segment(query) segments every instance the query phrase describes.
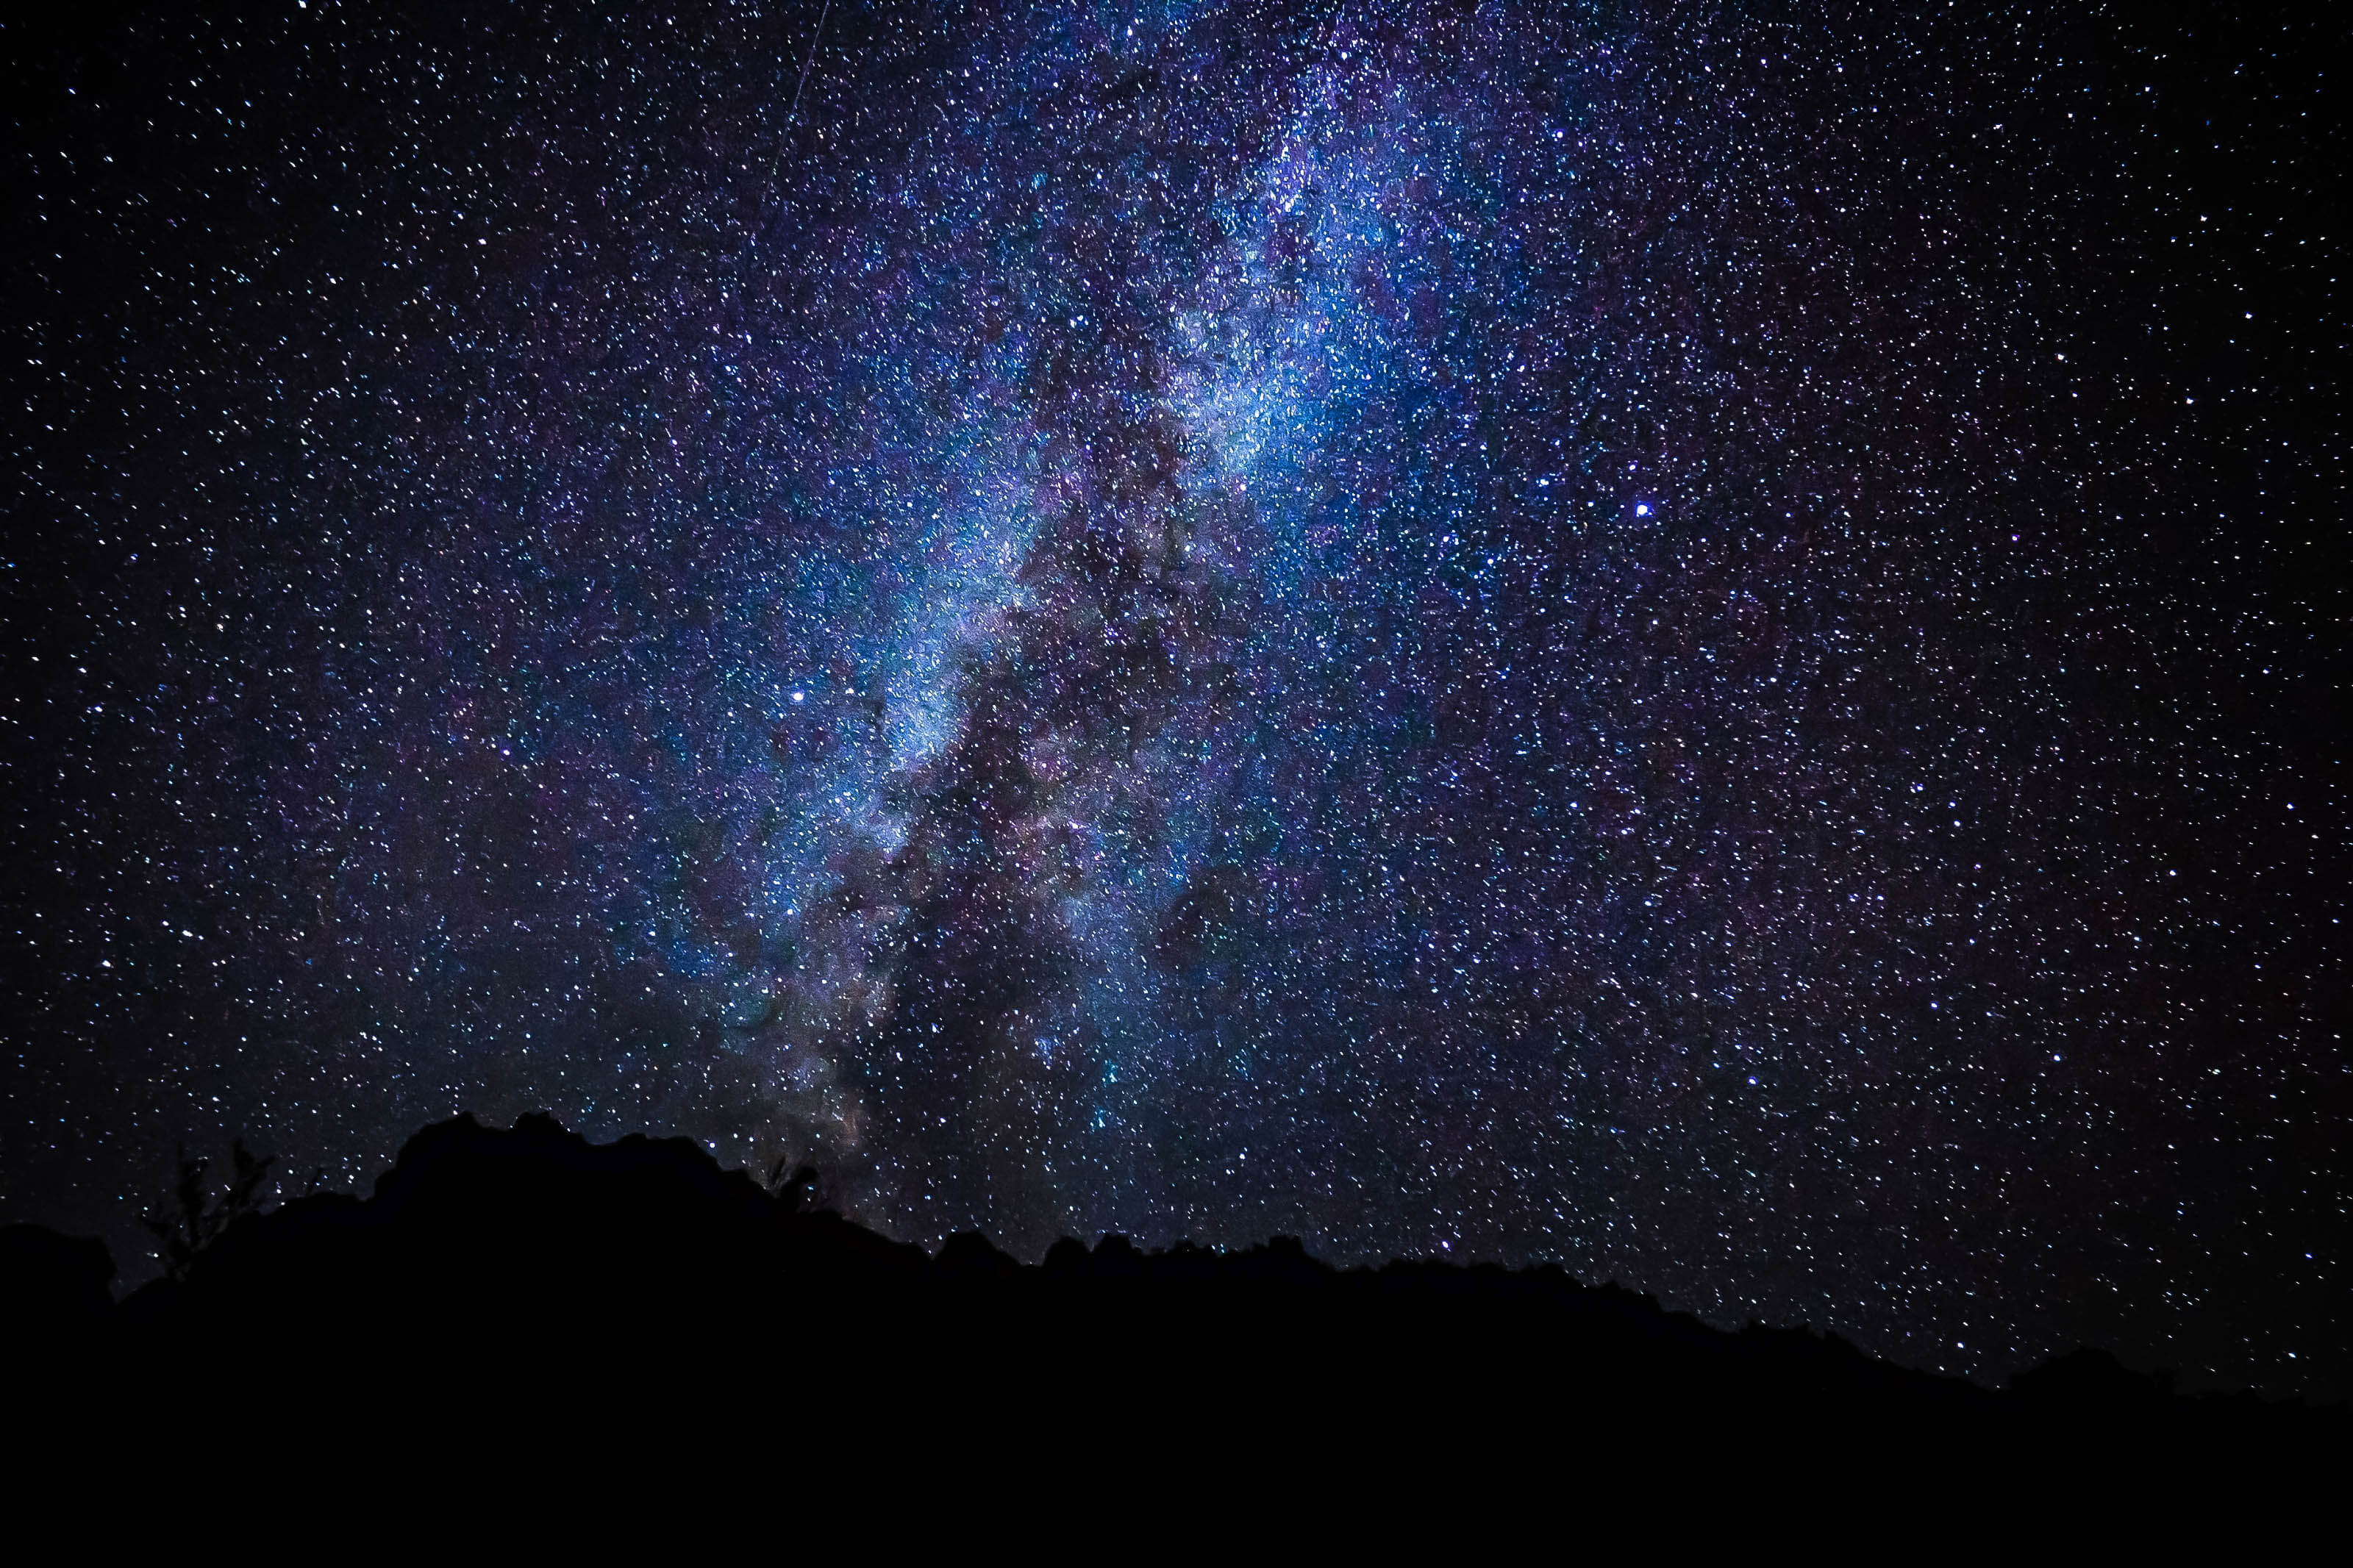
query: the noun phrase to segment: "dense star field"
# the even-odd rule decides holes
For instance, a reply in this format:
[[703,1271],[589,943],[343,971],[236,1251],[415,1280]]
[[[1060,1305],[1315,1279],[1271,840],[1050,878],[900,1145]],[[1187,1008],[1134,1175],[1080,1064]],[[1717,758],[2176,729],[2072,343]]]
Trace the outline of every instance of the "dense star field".
[[384,9],[315,0],[208,19],[114,17],[0,29],[11,79],[5,776],[9,964],[0,1215],[105,1233],[132,1275],[176,1145],[217,1157],[234,1136],[363,1188],[419,1123],[545,1109],[588,1134],[687,1133],[744,1165],[810,1160],[845,1213],[923,1243],[975,1226],[1030,1257],[1063,1233],[1222,1245],[1296,1233],[1321,1257],[1554,1260],[1725,1321],[1810,1322],[1909,1363],[1994,1377],[2084,1341],[2229,1386],[2341,1385],[2347,1331],[2341,366],[2339,25],[2220,14],[2160,27],[2134,8],[1329,3],[1086,5],[828,3]]

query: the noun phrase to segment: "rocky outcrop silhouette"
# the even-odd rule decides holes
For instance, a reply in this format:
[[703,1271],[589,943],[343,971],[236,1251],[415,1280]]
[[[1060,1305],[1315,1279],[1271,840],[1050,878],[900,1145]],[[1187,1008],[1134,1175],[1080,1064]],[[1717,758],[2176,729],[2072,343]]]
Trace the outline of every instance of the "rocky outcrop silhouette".
[[37,1225],[17,1224],[0,1227],[0,1320],[16,1337],[93,1325],[103,1321],[114,1306],[110,1288],[117,1269],[104,1244],[95,1239],[68,1237]]

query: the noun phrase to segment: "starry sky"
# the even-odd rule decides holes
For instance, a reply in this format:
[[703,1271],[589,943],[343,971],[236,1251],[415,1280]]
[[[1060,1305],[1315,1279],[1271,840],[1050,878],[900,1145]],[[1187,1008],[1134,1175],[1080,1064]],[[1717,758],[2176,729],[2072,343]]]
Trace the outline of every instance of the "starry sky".
[[375,5],[308,2],[0,26],[9,74],[6,553],[0,586],[7,978],[0,1215],[106,1235],[132,1278],[175,1147],[217,1157],[234,1136],[361,1191],[419,1124],[544,1109],[591,1135],[689,1134],[735,1164],[809,1160],[846,1213],[923,1243],[976,1226],[1029,1257],[1065,1233],[1231,1246],[1295,1233],[1319,1256],[1553,1261],[1724,1321],[1809,1322],[1905,1363],[1992,1378],[2084,1342],[2221,1386],[2341,1388],[2347,1336],[2346,797],[2342,774],[2341,106],[2322,78],[2343,26],[2141,7],[1295,0],[1272,3]]

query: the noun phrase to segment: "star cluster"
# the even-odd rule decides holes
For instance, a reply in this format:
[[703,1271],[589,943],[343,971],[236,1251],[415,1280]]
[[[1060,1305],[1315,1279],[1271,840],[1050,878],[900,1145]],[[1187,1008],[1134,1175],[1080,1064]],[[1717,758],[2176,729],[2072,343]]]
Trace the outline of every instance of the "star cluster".
[[172,1152],[246,1137],[333,1183],[364,1182],[421,1121],[547,1109],[589,1133],[682,1132],[754,1169],[810,1160],[848,1213],[915,1241],[976,1227],[1033,1257],[1063,1233],[1223,1245],[1296,1233],[1322,1256],[1556,1261],[1725,1321],[1806,1321],[1910,1363],[1992,1376],[2085,1340],[2235,1385],[2322,1387],[2343,1357],[2343,795],[2335,752],[2341,457],[2318,440],[2342,350],[2326,192],[2343,145],[2320,89],[2317,31],[2159,29],[2097,11],[1430,3],[590,5],[418,14],[315,1],[234,26],[134,16],[32,40],[13,22],[19,184],[6,738],[16,946],[1,1167],[9,1212],[128,1238]]

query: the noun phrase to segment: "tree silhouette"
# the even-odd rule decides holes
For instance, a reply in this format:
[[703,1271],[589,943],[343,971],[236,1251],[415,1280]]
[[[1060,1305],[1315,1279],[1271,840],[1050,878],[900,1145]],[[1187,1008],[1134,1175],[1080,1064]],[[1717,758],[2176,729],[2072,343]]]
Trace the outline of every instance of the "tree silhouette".
[[251,1154],[239,1138],[231,1146],[234,1174],[226,1193],[216,1195],[206,1177],[211,1163],[189,1157],[183,1147],[178,1155],[178,1179],[163,1205],[142,1215],[142,1223],[161,1240],[168,1278],[183,1279],[197,1257],[237,1220],[259,1209],[260,1187],[277,1161],[275,1156]]
[[804,1213],[813,1206],[819,1182],[819,1173],[814,1166],[805,1163],[793,1169],[789,1176],[786,1174],[790,1156],[777,1159],[765,1184],[771,1195],[782,1203],[788,1211],[797,1215]]

